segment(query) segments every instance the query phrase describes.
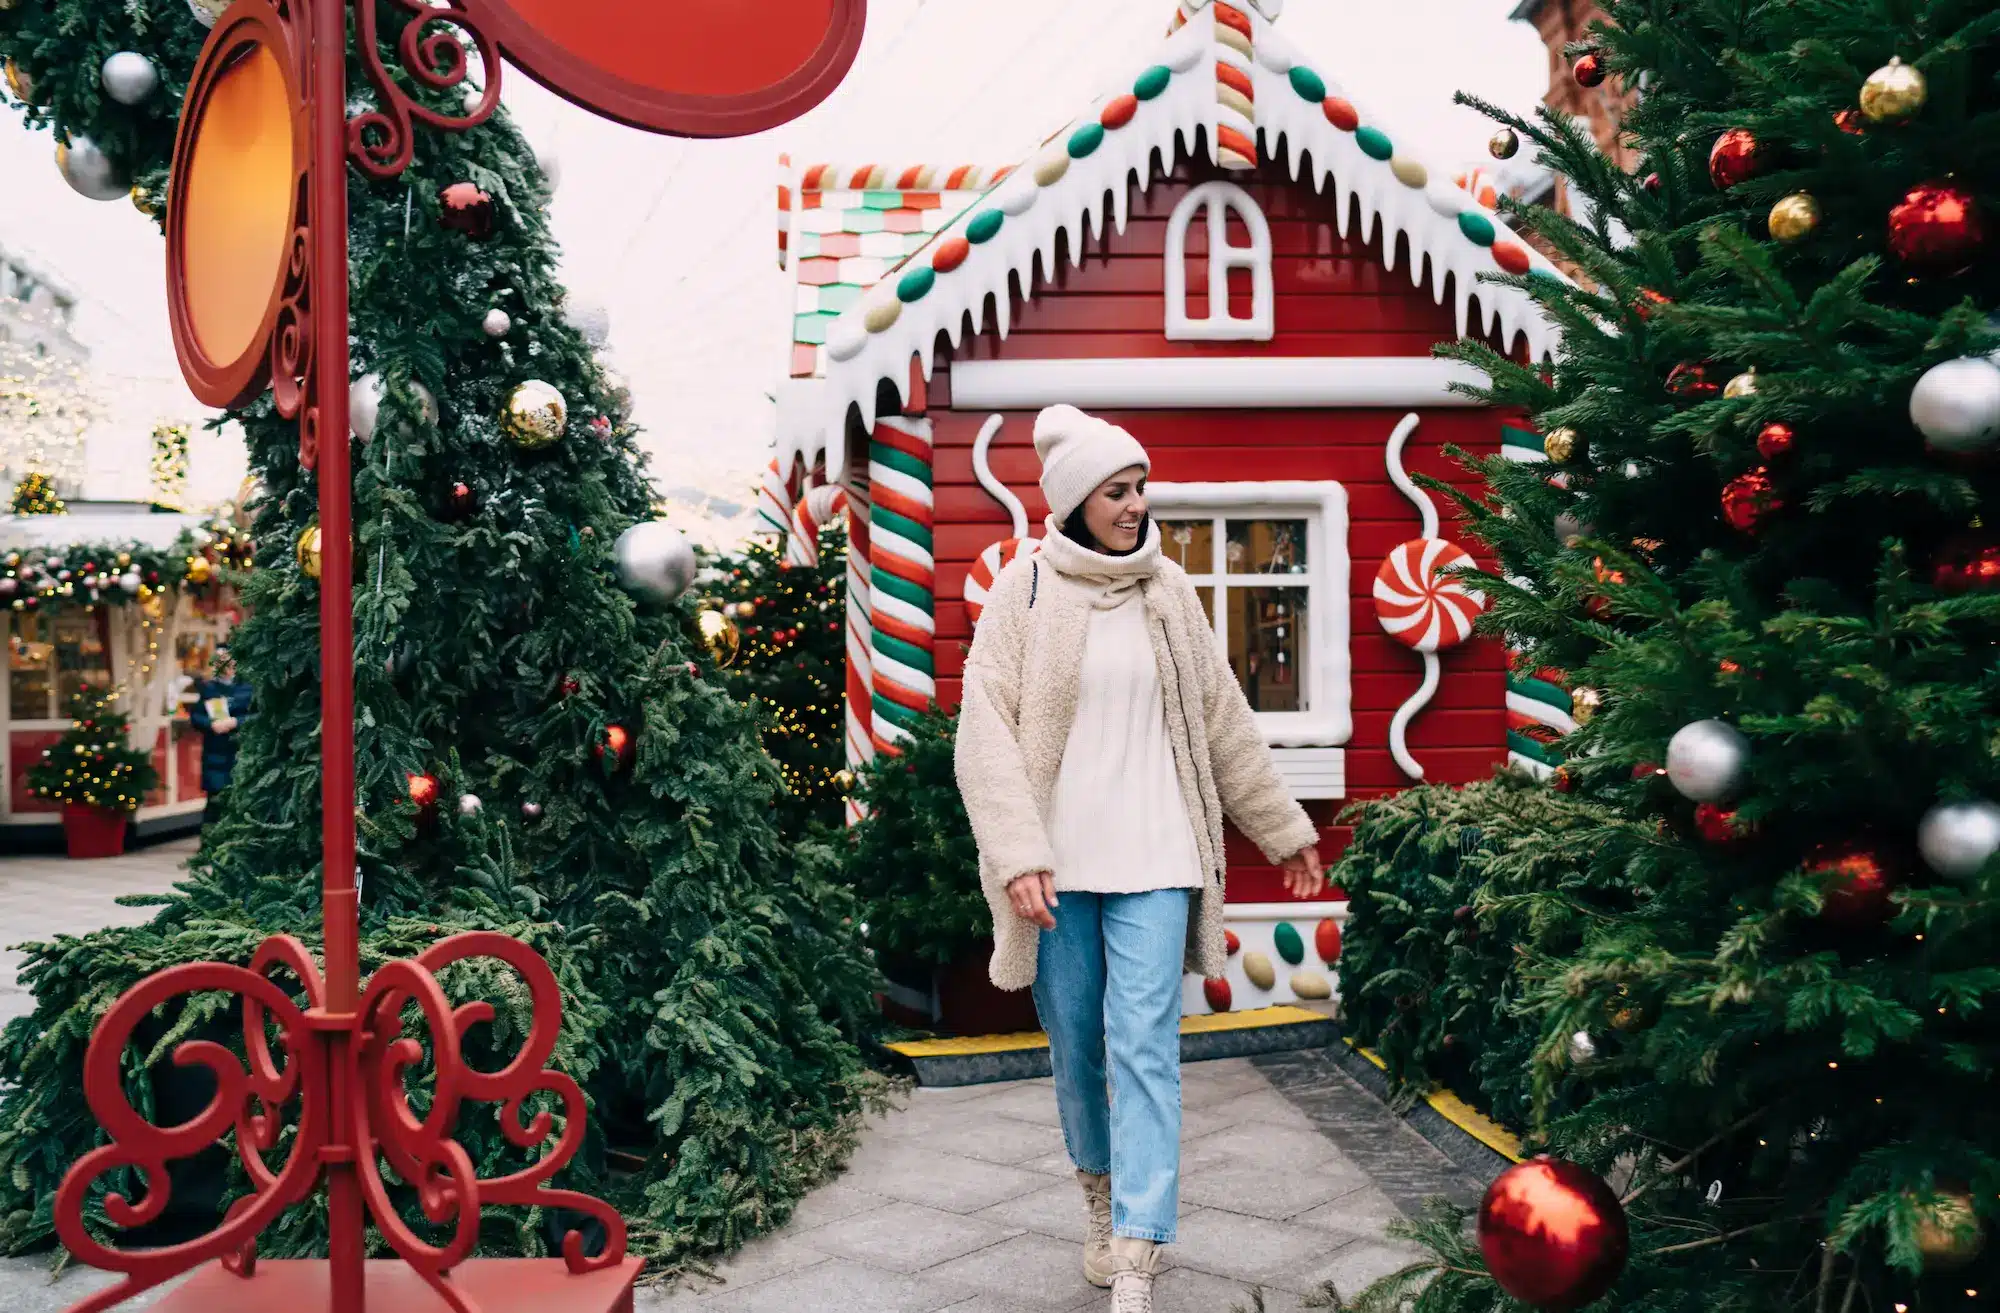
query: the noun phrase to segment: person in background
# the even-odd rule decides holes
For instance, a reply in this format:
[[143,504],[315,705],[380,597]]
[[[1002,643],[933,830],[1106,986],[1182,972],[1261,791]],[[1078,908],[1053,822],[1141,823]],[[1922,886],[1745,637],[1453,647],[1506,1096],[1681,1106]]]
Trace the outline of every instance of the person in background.
[[220,816],[220,799],[230,782],[238,752],[236,732],[250,717],[251,686],[238,680],[228,647],[218,646],[212,668],[214,677],[197,681],[195,688],[199,699],[190,709],[189,722],[202,733],[201,784],[207,798],[203,814],[204,826]]

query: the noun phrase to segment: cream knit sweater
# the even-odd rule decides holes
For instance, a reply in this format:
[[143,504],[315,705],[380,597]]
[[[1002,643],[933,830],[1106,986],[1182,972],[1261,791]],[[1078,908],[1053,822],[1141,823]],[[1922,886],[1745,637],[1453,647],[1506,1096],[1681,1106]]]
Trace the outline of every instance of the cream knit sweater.
[[[1039,931],[1013,912],[1006,885],[1018,875],[1057,868],[1046,817],[1063,766],[1082,694],[1082,669],[1092,613],[1121,593],[1136,590],[1146,620],[1181,797],[1193,828],[1203,877],[1190,923],[1185,966],[1206,976],[1222,975],[1227,961],[1223,928],[1224,813],[1276,864],[1317,841],[1317,830],[1278,775],[1255,718],[1217,645],[1203,606],[1179,566],[1157,558],[1157,527],[1149,544],[1154,559],[1101,558],[1071,543],[1052,524],[1040,554],[1011,563],[995,581],[966,661],[956,752],[956,774],[980,852],[981,885],[993,917],[995,945],[989,976],[1003,991],[1027,988],[1035,979]],[[1106,559],[1117,559],[1122,577],[1096,577]]]

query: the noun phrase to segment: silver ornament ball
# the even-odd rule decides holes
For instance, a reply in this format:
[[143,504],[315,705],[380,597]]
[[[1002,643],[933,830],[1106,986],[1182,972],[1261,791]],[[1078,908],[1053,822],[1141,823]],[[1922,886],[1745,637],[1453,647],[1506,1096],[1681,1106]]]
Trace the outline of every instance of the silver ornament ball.
[[512,328],[512,320],[510,314],[496,306],[488,311],[482,321],[482,329],[488,337],[497,339],[506,337]]
[[160,79],[157,68],[147,56],[134,51],[120,51],[106,58],[101,68],[100,78],[105,93],[116,102],[130,107],[146,101],[158,87]]
[[84,197],[98,202],[124,199],[130,191],[130,179],[114,161],[85,137],[79,136],[69,142],[58,144],[56,158],[59,171],[71,188]]
[[119,577],[118,583],[121,590],[128,594],[136,594],[142,584],[141,576],[135,571],[126,573]]
[[1729,798],[1740,787],[1749,756],[1749,743],[1736,728],[1724,721],[1711,719],[1692,723],[1677,731],[1668,745],[1666,768],[1671,784],[1685,797],[1695,802],[1718,802]]
[[1991,451],[2000,443],[2000,365],[1982,357],[1965,357],[1940,363],[1925,372],[1914,387],[1909,402],[1910,418],[1932,450],[1952,454],[1973,454]]
[[629,592],[661,603],[670,603],[682,596],[694,583],[698,567],[692,543],[679,530],[663,521],[656,520],[635,524],[620,535],[615,547],[615,559],[621,585]]
[[460,796],[457,806],[460,816],[469,818],[477,816],[483,811],[483,802],[476,794],[467,793]]
[[1579,1030],[1572,1035],[1568,1042],[1568,1055],[1574,1065],[1580,1066],[1590,1063],[1597,1055],[1597,1046],[1591,1035],[1586,1031]]
[[580,334],[593,350],[602,350],[611,338],[611,320],[608,308],[596,301],[571,297],[565,301],[564,320]]
[[531,823],[539,820],[544,813],[541,804],[531,801],[523,801],[520,806],[520,812],[524,821]]
[[1951,877],[1965,877],[1977,874],[2000,849],[2000,805],[1984,799],[1936,805],[1921,820],[1918,833],[1919,848],[1926,863],[1939,874]]
[[1594,532],[1594,527],[1573,513],[1565,511],[1558,514],[1553,523],[1554,533],[1560,543],[1567,546],[1580,537],[1586,537]]
[[[371,441],[378,427],[381,407],[388,394],[387,386],[381,375],[371,372],[360,377],[351,385],[349,397],[350,427],[355,436],[365,443]],[[439,411],[434,397],[420,382],[408,379],[404,385],[415,396],[426,424],[437,424]]]

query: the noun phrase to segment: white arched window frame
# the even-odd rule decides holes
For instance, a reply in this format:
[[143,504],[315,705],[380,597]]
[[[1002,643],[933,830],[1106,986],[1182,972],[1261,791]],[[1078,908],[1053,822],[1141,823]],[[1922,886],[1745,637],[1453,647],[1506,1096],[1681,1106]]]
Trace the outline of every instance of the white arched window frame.
[[[1173,211],[1168,224],[1165,247],[1166,337],[1178,341],[1268,341],[1274,336],[1274,295],[1271,234],[1268,222],[1252,196],[1243,187],[1228,181],[1211,181],[1193,188]],[[1194,319],[1188,315],[1186,244],[1188,229],[1199,211],[1207,227],[1208,271],[1208,314]],[[1249,268],[1252,282],[1252,306],[1247,318],[1230,314],[1229,277],[1231,269]],[[1235,247],[1229,243],[1227,216],[1233,210],[1249,232],[1249,245]]]

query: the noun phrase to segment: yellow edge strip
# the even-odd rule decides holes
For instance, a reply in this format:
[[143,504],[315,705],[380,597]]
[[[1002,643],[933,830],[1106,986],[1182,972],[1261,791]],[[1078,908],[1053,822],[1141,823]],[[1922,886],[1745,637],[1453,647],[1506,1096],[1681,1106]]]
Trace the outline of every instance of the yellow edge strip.
[[[1521,1144],[1517,1136],[1471,1107],[1449,1090],[1437,1090],[1426,1095],[1425,1100],[1431,1108],[1455,1126],[1516,1164],[1524,1160]],[[1357,1046],[1351,1038],[1344,1041],[1369,1062],[1386,1072],[1386,1062],[1371,1050]]]
[[[890,1050],[908,1058],[926,1058],[979,1055],[1033,1050],[1048,1047],[1044,1032],[1036,1031],[1010,1034],[896,1042],[886,1045]],[[1327,1020],[1322,1014],[1301,1008],[1281,1005],[1245,1011],[1196,1015],[1181,1018],[1180,1027],[1182,1035],[1225,1032],[1265,1027],[1299,1024]]]

